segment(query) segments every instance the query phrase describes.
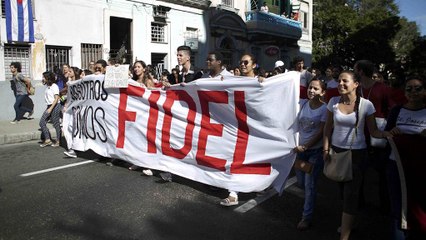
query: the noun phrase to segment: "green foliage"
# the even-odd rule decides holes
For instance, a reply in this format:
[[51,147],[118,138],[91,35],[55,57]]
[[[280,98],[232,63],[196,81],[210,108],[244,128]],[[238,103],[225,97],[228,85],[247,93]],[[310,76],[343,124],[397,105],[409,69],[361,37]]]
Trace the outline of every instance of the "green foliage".
[[352,67],[355,61],[361,59],[367,59],[371,60],[377,64],[382,63],[391,63],[398,59],[408,56],[414,47],[414,42],[419,36],[416,24],[398,16],[399,11],[397,6],[393,0],[315,0],[313,30],[313,61],[318,65],[324,67],[331,64],[335,64]]
[[419,37],[414,43],[414,47],[410,53],[409,64],[409,72],[417,74],[426,77],[426,38],[424,35],[423,37]]

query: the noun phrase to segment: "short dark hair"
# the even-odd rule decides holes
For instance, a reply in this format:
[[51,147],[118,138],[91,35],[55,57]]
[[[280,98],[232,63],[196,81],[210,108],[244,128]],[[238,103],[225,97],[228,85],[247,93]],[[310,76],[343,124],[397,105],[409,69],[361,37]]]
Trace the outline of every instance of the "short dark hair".
[[189,55],[191,56],[192,52],[190,47],[189,46],[181,45],[183,46],[179,46],[177,49],[177,51],[186,51],[188,54]]
[[107,66],[107,62],[105,60],[101,59],[97,61],[96,64],[101,64],[103,67],[104,68],[108,67]]
[[292,63],[294,67],[296,63],[303,61],[304,63],[304,58],[300,56],[296,56],[295,58],[294,56]]
[[17,72],[21,72],[22,67],[20,62],[11,62],[10,66],[12,66],[17,69]]
[[362,70],[366,77],[367,77],[371,78],[373,74],[375,68],[373,63],[369,60],[360,60],[356,62],[355,65],[359,70]]
[[218,51],[211,51],[213,52],[209,52],[208,55],[214,55],[217,61],[221,61],[221,64],[223,64],[223,58],[224,58],[222,53]]

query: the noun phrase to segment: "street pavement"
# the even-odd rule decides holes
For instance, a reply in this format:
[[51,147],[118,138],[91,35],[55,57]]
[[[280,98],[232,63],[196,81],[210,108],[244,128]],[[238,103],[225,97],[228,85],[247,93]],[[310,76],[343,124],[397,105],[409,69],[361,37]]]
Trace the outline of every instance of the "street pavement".
[[[33,119],[29,120],[25,119],[21,120],[18,124],[11,124],[12,119],[9,121],[0,121],[0,145],[16,143],[24,142],[34,140],[40,139],[41,131],[39,125],[39,119]],[[52,135],[55,136],[54,129],[52,124],[48,123],[48,127],[50,130]]]
[[[227,195],[226,189],[217,189],[176,176],[172,183],[163,183],[157,173],[152,177],[143,177],[140,171],[128,171],[128,163],[120,162],[111,167],[91,152],[78,153],[78,158],[66,158],[63,154],[64,149],[51,147],[41,148],[37,142],[40,136],[38,129],[38,120],[24,120],[20,124],[14,125],[3,121],[0,126],[0,136],[3,141],[0,147],[0,240],[19,239],[260,239],[294,239],[301,240],[324,239],[339,239],[336,230],[340,223],[341,204],[337,184],[321,176],[318,185],[318,194],[312,228],[303,232],[297,231],[296,226],[300,218],[303,205],[303,191],[295,186],[293,176],[288,180],[288,187],[282,196],[268,192],[262,194],[254,193],[240,195],[240,206],[225,208],[218,204],[219,200]],[[350,239],[358,240],[382,240],[389,239],[389,216],[381,213],[377,193],[377,178],[373,170],[369,169],[367,173],[365,194],[367,203],[359,216],[359,226]]]

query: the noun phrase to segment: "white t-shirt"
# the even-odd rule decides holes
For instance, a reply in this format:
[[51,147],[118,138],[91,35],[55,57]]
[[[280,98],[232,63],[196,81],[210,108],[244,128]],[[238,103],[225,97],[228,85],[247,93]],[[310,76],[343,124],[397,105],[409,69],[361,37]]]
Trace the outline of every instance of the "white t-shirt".
[[396,125],[400,130],[402,133],[409,134],[420,134],[425,128],[426,130],[426,109],[416,110],[410,110],[403,108],[401,108],[400,112],[397,118]]
[[[425,108],[418,110],[411,110],[403,108],[401,108],[398,116],[396,122],[396,127],[400,128],[401,133],[408,134],[419,134],[424,130],[426,129],[426,110]],[[395,160],[395,154],[393,148],[389,157],[389,158],[393,160]]]
[[57,84],[55,83],[54,82],[51,86],[47,86],[46,90],[45,91],[45,101],[47,105],[51,105],[55,99],[55,95],[59,95],[59,88]]
[[327,109],[333,113],[333,117],[334,125],[331,142],[334,146],[345,149],[363,149],[367,147],[365,139],[364,129],[366,117],[375,113],[375,109],[373,105],[369,100],[362,98],[360,99],[359,110],[359,120],[357,134],[354,139],[351,147],[352,137],[355,133],[356,113],[344,114],[338,109],[338,105],[341,97],[337,96],[330,99],[328,104]]
[[203,74],[201,78],[219,78],[226,76],[234,76],[234,75],[225,69],[224,68],[221,72],[214,77],[211,76],[210,73],[211,72],[207,72]]
[[[319,107],[315,109],[312,109],[309,104],[309,100],[303,99],[300,103],[301,110],[298,117],[299,127],[299,145],[303,145],[307,143],[317,132],[321,123],[326,121],[327,113],[327,105],[323,104]],[[309,148],[313,149],[322,147],[322,137],[321,140]]]

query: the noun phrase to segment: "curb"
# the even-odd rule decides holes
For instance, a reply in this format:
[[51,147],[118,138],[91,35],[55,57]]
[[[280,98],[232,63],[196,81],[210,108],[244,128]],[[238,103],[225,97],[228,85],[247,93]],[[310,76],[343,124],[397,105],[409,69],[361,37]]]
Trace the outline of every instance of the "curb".
[[19,133],[15,133],[5,134],[1,136],[0,137],[0,145],[2,145],[18,143],[35,140],[39,140],[41,136],[41,132],[39,131],[32,131],[34,132]]

